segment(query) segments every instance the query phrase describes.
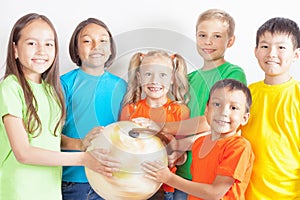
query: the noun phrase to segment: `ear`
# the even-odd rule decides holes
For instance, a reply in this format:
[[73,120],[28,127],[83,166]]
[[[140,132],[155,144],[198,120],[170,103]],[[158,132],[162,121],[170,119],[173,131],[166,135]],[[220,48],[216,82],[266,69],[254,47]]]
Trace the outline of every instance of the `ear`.
[[15,42],[13,42],[13,45],[15,58],[16,60],[18,57],[18,52]]
[[294,54],[293,61],[295,61],[299,59],[300,55],[300,48],[296,48],[298,49],[294,50]]
[[204,115],[207,119],[208,111],[208,104],[206,104],[205,111],[204,110]]
[[241,123],[242,126],[246,125],[249,119],[250,115],[249,111],[247,114],[246,112],[243,116],[243,119]]
[[257,60],[258,57],[257,54],[257,50],[258,50],[256,46],[254,49],[254,54]]
[[235,36],[232,36],[229,40],[227,44],[227,48],[229,48],[234,44],[235,40]]

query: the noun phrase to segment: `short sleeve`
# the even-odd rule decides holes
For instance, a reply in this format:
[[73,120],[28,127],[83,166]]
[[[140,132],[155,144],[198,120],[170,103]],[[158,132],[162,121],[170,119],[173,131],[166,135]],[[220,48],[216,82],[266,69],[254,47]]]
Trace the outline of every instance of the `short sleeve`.
[[132,104],[128,104],[124,106],[121,110],[121,112],[119,120],[121,121],[125,121],[130,120],[131,114],[133,110],[132,108],[133,108]]
[[173,103],[175,104],[171,104],[171,109],[173,112],[173,114],[176,122],[177,121],[184,120],[190,118],[190,111],[188,107],[184,104],[177,104]]
[[232,177],[237,180],[240,181],[244,179],[245,174],[247,174],[247,170],[251,169],[253,164],[254,158],[250,143],[241,138],[240,139],[226,145],[226,149],[224,149],[224,154],[221,156],[225,159],[221,160],[221,161],[219,166],[217,170],[217,174],[220,175],[228,176]]
[[239,68],[236,69],[231,72],[226,78],[231,78],[239,81],[245,84],[246,86],[247,84],[246,76],[243,69],[239,67]]
[[24,99],[24,95],[21,87],[17,81],[11,75],[1,82],[0,87],[0,114],[1,118],[6,115],[9,114],[18,117],[23,118]]

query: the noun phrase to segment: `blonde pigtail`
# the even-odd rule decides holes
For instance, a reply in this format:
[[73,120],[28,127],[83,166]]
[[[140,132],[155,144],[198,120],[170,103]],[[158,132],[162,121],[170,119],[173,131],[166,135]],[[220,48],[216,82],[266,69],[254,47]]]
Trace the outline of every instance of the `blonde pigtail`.
[[174,68],[174,82],[172,86],[172,92],[174,97],[176,101],[187,104],[189,102],[190,98],[189,89],[189,85],[187,77],[187,66],[185,61],[182,56],[181,56],[178,54],[174,54],[173,58]]
[[141,53],[136,53],[131,58],[128,70],[128,82],[127,91],[123,99],[123,107],[128,104],[134,103],[134,104],[138,102],[141,98],[142,89],[137,74],[138,70],[139,72],[139,67],[141,63],[142,57],[143,59],[143,54]]

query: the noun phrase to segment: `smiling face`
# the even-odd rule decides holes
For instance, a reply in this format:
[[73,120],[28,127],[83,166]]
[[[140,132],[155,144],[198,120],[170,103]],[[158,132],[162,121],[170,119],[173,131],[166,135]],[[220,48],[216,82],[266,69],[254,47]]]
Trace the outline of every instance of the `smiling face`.
[[212,93],[208,104],[206,108],[205,115],[209,124],[210,124],[212,136],[216,138],[224,138],[229,137],[235,134],[240,125],[245,125],[247,122],[250,114],[246,112],[246,97],[244,93],[240,90],[231,90],[227,87],[217,89]]
[[291,37],[284,34],[274,33],[276,34],[271,34],[270,32],[266,32],[260,37],[259,42],[255,50],[255,55],[257,59],[260,66],[265,73],[265,83],[270,84],[278,84],[286,82],[290,79],[289,71],[293,61],[299,58],[299,49],[294,50],[292,41]]
[[224,62],[224,55],[226,48],[230,47],[233,45],[234,41],[234,36],[230,37],[228,35],[228,24],[221,21],[222,20],[216,19],[212,19],[210,20],[206,20],[199,23],[197,27],[196,39],[197,43],[197,48],[198,52],[203,58],[205,62],[213,61],[218,63],[220,62]]
[[15,56],[19,61],[22,65],[22,70],[26,78],[32,81],[39,83],[41,82],[41,74],[45,72],[52,64],[54,60],[55,56],[55,38],[54,33],[50,26],[46,22],[41,19],[38,19],[33,21],[23,28],[20,34],[20,38],[14,46]]
[[161,56],[150,56],[144,58],[141,64],[139,72],[138,77],[142,86],[142,90],[146,95],[148,105],[152,107],[159,107],[163,105],[167,102],[167,94],[173,81],[173,68],[172,63],[170,58]]
[[100,68],[100,73],[103,73],[104,69],[104,65],[107,60],[108,60],[110,55],[111,55],[110,44],[110,37],[107,31],[102,27],[96,24],[92,23],[91,23],[82,29],[78,37],[78,53],[80,58],[82,62],[82,64],[81,68],[85,71],[89,72],[90,71],[95,71],[95,68],[98,72]]

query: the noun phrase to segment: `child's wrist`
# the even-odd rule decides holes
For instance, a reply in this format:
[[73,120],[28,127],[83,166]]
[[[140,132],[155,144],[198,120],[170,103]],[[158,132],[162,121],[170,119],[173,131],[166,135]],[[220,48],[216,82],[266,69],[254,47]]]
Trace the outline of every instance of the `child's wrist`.
[[178,152],[183,154],[178,158],[178,160],[176,161],[176,165],[180,166],[181,165],[182,165],[186,162],[187,158],[187,153],[185,152],[180,152]]

